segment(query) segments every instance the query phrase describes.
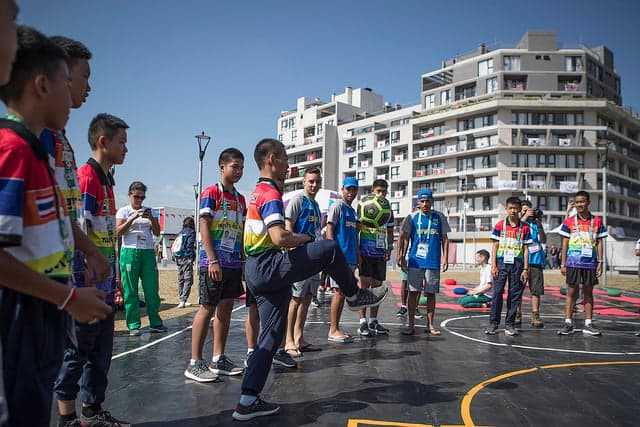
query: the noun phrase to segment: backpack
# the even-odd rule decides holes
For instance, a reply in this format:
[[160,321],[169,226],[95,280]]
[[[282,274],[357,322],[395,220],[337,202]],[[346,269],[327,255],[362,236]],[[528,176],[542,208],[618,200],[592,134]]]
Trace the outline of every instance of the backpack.
[[178,234],[176,238],[173,242],[171,246],[171,252],[174,257],[178,257],[182,256],[183,237],[183,233],[181,231],[180,234]]

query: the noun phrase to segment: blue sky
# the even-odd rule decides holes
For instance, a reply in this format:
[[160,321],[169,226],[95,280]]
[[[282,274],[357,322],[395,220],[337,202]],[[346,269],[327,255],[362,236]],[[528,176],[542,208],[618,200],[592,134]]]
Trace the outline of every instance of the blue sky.
[[140,179],[149,186],[147,203],[154,206],[192,207],[194,202],[193,186],[197,181],[197,150],[194,135],[203,131],[213,137],[205,159],[204,186],[218,182],[217,158],[221,150],[234,145],[246,155],[244,178],[237,187],[245,193],[252,189],[258,175],[252,156],[254,144],[263,137],[276,137],[276,121],[281,110],[294,108],[297,97],[306,96],[327,101],[332,93],[341,93],[345,86],[369,87],[393,103],[407,105],[419,102],[420,74],[439,68],[442,60],[473,51],[482,41],[491,49],[514,46],[528,29],[556,29],[560,47],[575,47],[582,43],[592,47],[604,44],[614,52],[617,72],[622,76],[623,104],[640,111],[640,56],[638,52],[640,3],[632,0],[586,1],[573,0],[499,1],[336,0],[317,2],[296,1],[96,0],[17,0],[21,10],[19,22],[33,26],[48,35],[64,35],[83,41],[93,52],[90,96],[82,108],[73,111],[67,129],[80,165],[91,155],[86,140],[87,125],[96,113],[107,112],[122,117],[130,124],[128,157],[116,174],[118,201],[124,202],[129,182]]

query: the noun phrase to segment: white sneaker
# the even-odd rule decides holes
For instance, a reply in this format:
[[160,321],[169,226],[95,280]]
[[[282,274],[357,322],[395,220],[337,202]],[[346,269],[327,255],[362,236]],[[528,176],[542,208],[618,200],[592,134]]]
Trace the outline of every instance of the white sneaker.
[[184,308],[185,306],[185,302],[181,301],[177,306],[177,308]]
[[183,308],[185,308],[191,306],[192,304],[186,301],[184,302],[183,303]]

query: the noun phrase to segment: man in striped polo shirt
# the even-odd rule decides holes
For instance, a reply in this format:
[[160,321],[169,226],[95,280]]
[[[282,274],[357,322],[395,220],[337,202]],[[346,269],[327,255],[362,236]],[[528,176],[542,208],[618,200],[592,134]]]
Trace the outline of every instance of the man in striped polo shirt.
[[286,332],[288,308],[292,293],[292,285],[324,270],[336,281],[346,296],[349,308],[353,310],[379,305],[386,296],[386,288],[378,295],[367,289],[359,289],[354,275],[337,243],[331,240],[315,240],[315,234],[299,234],[286,230],[282,194],[282,189],[288,170],[288,157],[283,143],[273,139],[263,139],[257,145],[254,152],[254,158],[260,170],[260,179],[250,199],[244,233],[244,249],[247,257],[246,261],[245,276],[249,289],[257,299],[261,325],[257,346],[249,362],[243,380],[240,400],[232,416],[237,420],[249,420],[256,417],[277,413],[280,409],[278,405],[266,402],[258,397],[265,383],[275,354]]

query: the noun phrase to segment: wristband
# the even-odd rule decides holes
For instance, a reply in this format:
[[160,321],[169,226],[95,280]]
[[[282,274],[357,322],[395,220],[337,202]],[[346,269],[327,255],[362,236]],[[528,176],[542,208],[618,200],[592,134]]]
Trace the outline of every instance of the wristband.
[[523,268],[523,271],[527,271],[530,269],[527,268]]
[[603,261],[602,260],[598,260],[597,263],[603,263]]
[[212,260],[209,260],[208,263],[210,265],[218,264],[219,261],[216,259]]
[[310,239],[308,243],[314,242],[316,238],[314,233],[308,232],[309,233],[304,233],[307,234],[310,238]]
[[72,287],[69,292],[62,304],[57,307],[60,311],[64,310],[68,304],[74,300],[77,292],[75,287]]

